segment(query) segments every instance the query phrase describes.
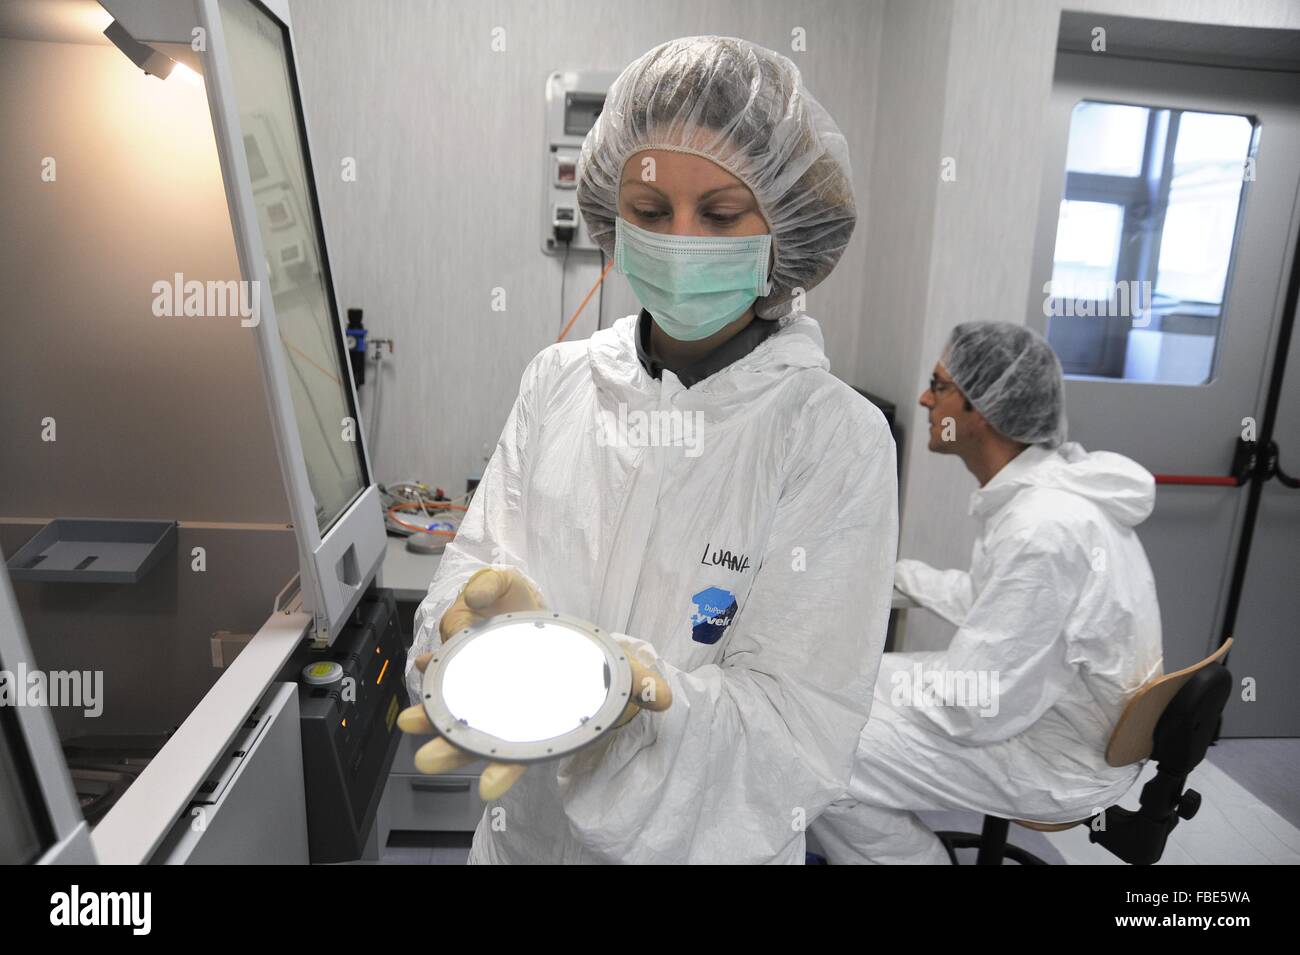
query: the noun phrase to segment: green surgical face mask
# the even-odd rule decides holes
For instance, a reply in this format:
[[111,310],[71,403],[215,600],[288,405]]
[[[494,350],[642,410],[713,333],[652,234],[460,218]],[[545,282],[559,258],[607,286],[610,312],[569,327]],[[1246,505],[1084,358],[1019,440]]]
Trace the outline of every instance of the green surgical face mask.
[[666,335],[681,341],[703,340],[740,317],[757,298],[770,292],[767,272],[771,243],[771,234],[736,237],[662,235],[643,230],[619,216],[616,221],[615,265],[625,275],[639,300]]

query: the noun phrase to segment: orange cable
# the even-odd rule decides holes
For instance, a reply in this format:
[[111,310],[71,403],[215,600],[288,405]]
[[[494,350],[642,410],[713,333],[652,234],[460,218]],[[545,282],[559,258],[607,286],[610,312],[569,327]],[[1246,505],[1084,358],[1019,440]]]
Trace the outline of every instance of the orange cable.
[[614,264],[614,260],[612,256],[609,262],[600,276],[577,309],[573,314],[556,340],[557,343],[563,341],[581,313],[601,284]]

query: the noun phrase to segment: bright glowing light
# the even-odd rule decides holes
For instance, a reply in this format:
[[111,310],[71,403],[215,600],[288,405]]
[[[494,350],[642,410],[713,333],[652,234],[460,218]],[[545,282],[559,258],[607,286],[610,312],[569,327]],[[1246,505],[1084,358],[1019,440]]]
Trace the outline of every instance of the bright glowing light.
[[113,17],[103,8],[97,5],[69,7],[67,11],[67,15],[77,17],[83,26],[96,34],[98,40],[102,40],[103,31],[113,22]]
[[203,86],[203,78],[201,75],[182,63],[176,62],[174,67],[169,77],[176,77],[193,86]]
[[565,624],[503,623],[471,639],[446,666],[442,686],[442,696],[451,715],[486,733],[511,742],[533,742],[558,737],[580,727],[605,704],[609,691],[605,676],[605,656],[597,644]]

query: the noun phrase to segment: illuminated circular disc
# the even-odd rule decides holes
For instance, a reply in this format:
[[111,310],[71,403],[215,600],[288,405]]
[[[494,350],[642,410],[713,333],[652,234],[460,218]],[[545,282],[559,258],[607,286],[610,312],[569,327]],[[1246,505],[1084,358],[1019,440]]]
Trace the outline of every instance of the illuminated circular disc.
[[546,610],[502,615],[463,630],[433,652],[422,682],[422,704],[437,733],[462,750],[487,759],[506,762],[528,762],[560,758],[594,741],[610,729],[626,707],[631,691],[631,669],[624,650],[608,633],[583,621]]

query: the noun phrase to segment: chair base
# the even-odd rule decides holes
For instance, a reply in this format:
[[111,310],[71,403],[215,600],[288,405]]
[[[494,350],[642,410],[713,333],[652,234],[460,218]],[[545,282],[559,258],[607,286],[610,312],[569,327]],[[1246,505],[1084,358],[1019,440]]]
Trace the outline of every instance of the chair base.
[[979,849],[975,865],[1002,865],[1007,858],[1021,865],[1048,865],[1045,861],[1033,854],[1008,842],[1009,820],[991,816],[985,816],[982,834],[947,831],[936,832],[954,864],[959,864],[956,855],[956,849],[971,848]]

